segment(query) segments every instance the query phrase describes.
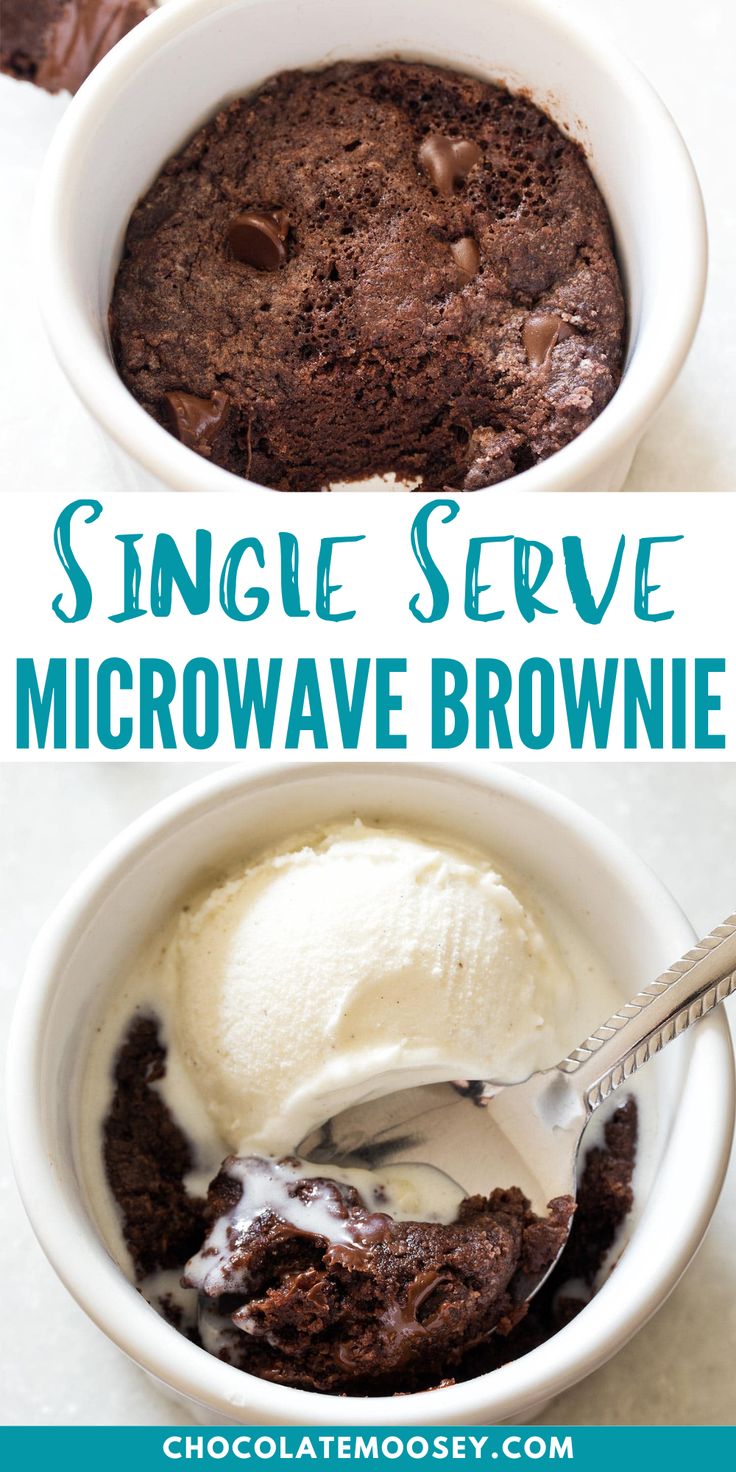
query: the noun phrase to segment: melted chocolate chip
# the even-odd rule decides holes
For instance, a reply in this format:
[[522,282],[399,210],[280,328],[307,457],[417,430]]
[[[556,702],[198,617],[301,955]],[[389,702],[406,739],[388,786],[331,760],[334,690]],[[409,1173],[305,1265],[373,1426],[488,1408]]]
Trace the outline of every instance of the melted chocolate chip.
[[563,319],[555,313],[540,312],[531,314],[526,320],[523,329],[523,342],[529,364],[532,368],[541,368],[547,360],[553,348],[558,342],[575,335],[575,330]]
[[483,156],[478,144],[468,140],[454,140],[438,134],[430,134],[421,144],[418,154],[419,165],[439,194],[450,197],[459,185],[463,183],[473,168],[481,162]]
[[473,237],[468,236],[451,243],[450,250],[457,268],[459,287],[464,287],[476,274],[480,265],[480,253],[476,242]]
[[253,210],[241,214],[231,221],[227,233],[228,242],[235,259],[260,271],[276,271],[285,264],[287,257],[284,241],[288,232],[288,220],[284,210],[266,211]]
[[205,456],[209,456],[214,439],[223,421],[229,405],[228,395],[216,390],[210,398],[203,398],[181,391],[171,391],[163,395],[162,406],[166,428],[179,439],[181,443]]

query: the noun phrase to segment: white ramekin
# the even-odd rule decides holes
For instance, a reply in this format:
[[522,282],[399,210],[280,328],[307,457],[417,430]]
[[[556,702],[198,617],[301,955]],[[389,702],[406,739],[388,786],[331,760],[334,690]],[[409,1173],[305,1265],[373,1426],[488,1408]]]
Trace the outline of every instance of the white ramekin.
[[151,487],[185,490],[258,489],[187,450],[155,423],[124,388],[110,357],[106,312],[126,225],[134,206],[164,162],[225,99],[249,91],[282,68],[315,67],[335,60],[395,54],[432,61],[526,88],[585,148],[612,215],[628,298],[629,344],[625,378],[609,406],[577,440],[513,481],[518,490],[620,490],[639,440],[684,363],[700,316],[706,275],[706,233],[701,195],[691,162],[674,122],[644,78],[586,18],[547,0],[345,0],[182,0],[165,6],[127,36],[99,65],[70,105],[50,148],[41,183],[35,222],[36,258],[43,314],[54,349],[73,386],[99,423],[131,460],[147,473]]
[[422,824],[487,846],[504,865],[533,877],[594,942],[628,997],[692,943],[692,930],[670,895],[641,862],[593,818],[536,783],[499,767],[482,774],[464,767],[389,764],[273,767],[256,775],[235,767],[188,787],[138,820],[107,848],[77,882],[34,944],[19,998],[9,1047],[8,1110],[13,1160],[23,1199],[41,1244],[61,1278],[88,1314],[129,1356],[185,1401],[197,1419],[266,1424],[421,1424],[523,1421],[542,1403],[603,1363],[650,1317],[677,1282],[703,1237],[722,1185],[733,1128],[733,1057],[723,1011],[714,1013],[647,1066],[655,1078],[656,1141],[637,1189],[639,1205],[616,1270],[581,1314],[550,1341],[515,1363],[465,1384],[408,1397],[372,1399],[322,1396],[262,1382],[206,1354],[157,1316],[123,1275],[100,1239],[78,1174],[79,1078],[91,1026],[132,951],[190,889],[238,855],[318,821],[354,813]]

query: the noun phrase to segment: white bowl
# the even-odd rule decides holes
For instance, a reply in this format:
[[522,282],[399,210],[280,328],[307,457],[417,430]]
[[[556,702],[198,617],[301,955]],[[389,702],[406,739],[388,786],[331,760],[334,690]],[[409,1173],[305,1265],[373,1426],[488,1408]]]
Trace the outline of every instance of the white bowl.
[[50,148],[39,192],[35,224],[36,256],[43,315],[56,354],[83,402],[125,454],[148,473],[152,487],[191,490],[256,489],[182,446],[151,419],[120,381],[110,355],[106,311],[128,218],[164,163],[225,99],[251,91],[282,68],[315,67],[340,59],[397,55],[428,60],[526,89],[584,147],[613,219],[628,300],[629,340],[625,377],[610,404],[585,432],[555,455],[514,479],[516,489],[617,491],[624,483],[638,440],[682,367],[700,317],[706,274],[706,235],[701,195],[688,153],[670,116],[639,71],[586,21],[539,0],[330,0],[181,0],[161,9],[132,32],[101,62],[69,107]]
[[516,1362],[459,1386],[399,1398],[330,1397],[269,1384],[223,1363],[190,1343],[151,1309],[113,1261],[92,1218],[80,1178],[77,1152],[79,1081],[92,1019],[139,943],[193,887],[241,854],[322,820],[354,813],[422,824],[487,847],[504,865],[534,878],[548,898],[577,920],[629,997],[692,943],[693,931],[668,893],[640,860],[587,814],[537,784],[498,767],[481,775],[467,768],[393,764],[276,767],[255,775],[233,768],[193,785],[152,810],[115,840],[76,883],[33,947],[19,999],[9,1047],[8,1106],[12,1154],[21,1193],[40,1242],[63,1281],[92,1319],[134,1360],[181,1397],[200,1419],[267,1424],[420,1424],[524,1421],[539,1405],[601,1365],[648,1319],[674,1286],[701,1241],[719,1195],[733,1131],[733,1059],[723,1011],[711,1014],[650,1064],[659,1129],[643,1179],[637,1166],[638,1208],[628,1226],[628,1242],[614,1272],[583,1312],[550,1341]]

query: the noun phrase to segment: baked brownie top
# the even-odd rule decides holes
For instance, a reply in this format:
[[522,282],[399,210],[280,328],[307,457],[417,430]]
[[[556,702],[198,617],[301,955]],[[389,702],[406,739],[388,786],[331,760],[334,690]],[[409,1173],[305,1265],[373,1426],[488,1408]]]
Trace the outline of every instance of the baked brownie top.
[[392,472],[404,479],[422,478],[424,489],[475,488],[504,479],[548,456],[582,431],[603,408],[619,384],[624,333],[624,307],[608,216],[581,149],[528,99],[485,82],[428,65],[385,61],[275,76],[256,96],[234,101],[209,122],[165,168],[131,217],[109,315],[115,356],[123,380],[148,411],[192,448],[239,475],[278,489],[316,490],[335,482]]
[[148,0],[3,0],[0,40],[0,70],[20,80],[30,81],[52,93],[64,90],[76,92],[93,68],[118,40],[142,20],[152,7]]

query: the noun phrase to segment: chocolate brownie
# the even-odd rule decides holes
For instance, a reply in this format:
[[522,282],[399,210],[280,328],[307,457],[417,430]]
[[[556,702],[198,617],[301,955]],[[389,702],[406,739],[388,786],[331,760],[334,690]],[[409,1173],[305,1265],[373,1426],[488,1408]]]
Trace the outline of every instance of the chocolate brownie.
[[469,1378],[496,1368],[527,1353],[549,1339],[575,1317],[594,1296],[596,1279],[633,1204],[632,1182],[638,1134],[638,1112],[636,1100],[630,1095],[606,1122],[603,1144],[587,1150],[578,1186],[576,1211],[568,1241],[558,1263],[539,1292],[531,1301],[524,1317],[507,1337],[496,1335],[477,1352],[467,1357],[457,1378]]
[[[321,1178],[298,1179],[298,1163],[286,1194],[305,1208],[296,1225],[268,1208],[249,1220],[249,1186],[260,1201],[268,1197],[273,1161],[227,1159],[210,1188],[208,1202],[209,1233],[200,1252],[187,1266],[183,1282],[200,1292],[200,1325],[204,1344],[238,1367],[267,1379],[305,1389],[334,1393],[392,1393],[420,1388],[443,1377],[498,1327],[506,1333],[524,1313],[529,1292],[556,1258],[566,1238],[574,1205],[571,1196],[552,1201],[546,1218],[535,1217],[520,1190],[494,1191],[488,1198],[474,1197],[463,1201],[456,1221],[450,1225],[396,1220],[381,1212],[369,1212],[354,1188]],[[304,1225],[316,1209],[321,1219],[313,1232]]]
[[153,1016],[138,1016],[132,1022],[115,1061],[113,1098],[103,1126],[103,1155],[108,1182],[120,1210],[124,1236],[138,1279],[165,1269],[180,1268],[201,1243],[205,1225],[205,1202],[189,1196],[183,1180],[194,1164],[190,1143],[175,1121],[155,1085],[165,1074],[166,1050],[159,1036],[159,1024]]
[[32,82],[52,93],[64,90],[75,92],[100,60],[121,38],[143,19],[152,7],[148,0],[3,0],[0,40],[0,70],[20,80]]
[[[166,1054],[153,1016],[133,1020],[116,1060],[113,1098],[104,1126],[104,1161],[138,1282],[163,1268],[178,1269],[198,1292],[198,1325],[158,1289],[156,1305],[175,1325],[214,1354],[262,1377],[308,1388],[364,1394],[413,1391],[487,1372],[529,1351],[561,1329],[593,1296],[597,1275],[632,1204],[632,1177],[637,1141],[637,1105],[630,1097],[607,1123],[603,1143],[586,1153],[570,1236],[549,1279],[529,1303],[527,1296],[564,1241],[572,1203],[568,1197],[552,1203],[548,1218],[535,1218],[518,1189],[465,1200],[451,1225],[400,1222],[367,1207],[353,1189],[328,1180],[299,1178],[297,1163],[228,1159],[210,1186],[207,1203],[188,1194],[184,1178],[194,1163],[187,1139],[167,1109],[156,1086],[166,1070]],[[287,1195],[316,1216],[313,1231],[271,1209],[236,1225],[245,1189],[253,1184],[263,1199],[262,1175],[285,1169]],[[318,1235],[326,1211],[333,1220],[328,1235]]]
[[421,479],[423,490],[477,488],[500,481],[543,460],[585,429],[611,399],[621,375],[625,312],[607,210],[579,147],[525,96],[431,65],[384,61],[277,75],[255,96],[231,102],[168,162],[131,217],[111,304],[110,325],[116,363],[126,384],[147,411],[193,449],[236,474],[277,489],[315,491],[340,481],[393,472],[403,480]]

